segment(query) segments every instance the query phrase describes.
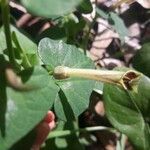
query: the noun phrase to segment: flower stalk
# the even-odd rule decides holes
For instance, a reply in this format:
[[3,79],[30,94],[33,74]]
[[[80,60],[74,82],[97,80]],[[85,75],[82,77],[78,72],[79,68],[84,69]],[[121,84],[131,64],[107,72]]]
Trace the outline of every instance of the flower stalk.
[[132,70],[126,71],[115,71],[103,70],[85,69],[71,68],[63,66],[59,66],[54,69],[54,77],[57,79],[65,79],[71,77],[78,77],[88,79],[100,81],[106,83],[114,84],[117,85],[121,86],[125,89],[132,89],[133,86],[139,81],[141,74],[137,72]]

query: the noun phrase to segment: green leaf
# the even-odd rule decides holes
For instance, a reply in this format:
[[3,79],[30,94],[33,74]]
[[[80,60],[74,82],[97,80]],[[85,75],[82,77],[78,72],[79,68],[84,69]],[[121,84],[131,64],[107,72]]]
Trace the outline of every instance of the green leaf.
[[[32,65],[35,65],[39,63],[39,61],[37,55],[37,45],[30,39],[24,34],[21,32],[15,27],[11,25],[11,31],[14,32],[15,32],[17,39],[18,42],[21,48],[25,53],[28,57],[29,60]],[[3,26],[0,30],[0,53],[7,53],[6,48],[7,48],[6,43],[4,31],[4,30]],[[16,48],[16,44],[13,39],[12,44],[13,44],[13,48],[15,48],[15,55],[18,55],[16,56],[17,60],[19,55],[19,58],[21,53],[20,50],[18,48],[17,46]]]
[[103,93],[103,83],[102,83],[98,81],[97,82],[96,80],[95,85],[93,90],[99,94],[102,95]]
[[150,48],[150,43],[145,43],[142,47],[136,54],[133,59],[132,64],[133,62],[133,67],[139,71],[150,77],[150,71],[149,67],[150,68],[149,64],[150,60],[150,51],[149,46]]
[[64,17],[63,21],[64,23],[63,25],[65,29],[67,37],[67,43],[75,45],[80,44],[81,41],[82,43],[82,39],[78,40],[79,35],[82,33],[86,24],[86,23],[83,17],[78,18],[78,17],[73,14],[69,14],[69,15]]
[[5,50],[7,46],[6,47],[6,42],[5,37],[4,28],[1,27],[0,30],[0,54],[4,53],[3,52],[3,50]]
[[56,99],[54,104],[56,113],[57,115],[60,119],[65,121],[73,119],[74,118],[70,115],[72,114],[76,117],[80,115],[84,110],[88,108],[89,104],[89,98],[93,89],[94,85],[94,81],[92,81],[81,79],[70,79],[62,82],[58,82],[58,84],[61,89],[64,93],[64,96],[60,95],[59,98]]
[[60,27],[57,25],[58,26],[51,27],[47,29],[43,32],[40,34],[39,39],[41,39],[45,37],[46,37],[56,40],[61,40],[66,41],[66,37],[65,28],[64,27]]
[[97,6],[96,10],[97,14],[103,18],[108,20],[109,18],[109,13],[104,11],[101,9],[100,10]]
[[111,26],[112,24],[113,29],[118,33],[122,42],[124,42],[125,35],[126,36],[128,36],[128,32],[127,28],[124,23],[123,19],[117,14],[113,12],[110,12],[108,13],[98,8],[96,10],[97,14],[104,18],[105,19],[107,19],[110,24]]
[[29,12],[33,13],[35,15],[44,17],[49,18],[54,18],[56,17],[65,15],[74,11],[75,11],[75,8],[80,4],[81,0],[64,0],[66,1],[58,0],[37,0],[39,1],[35,0],[21,0],[22,4],[29,10]]
[[66,66],[74,68],[82,68],[80,67],[87,68],[94,68],[94,65],[90,59],[84,55],[84,53],[78,48],[72,45],[67,44],[62,41],[58,41],[47,38],[44,38],[39,42],[38,51],[40,57],[44,64],[51,67],[52,71],[55,67],[60,66]]
[[90,0],[82,0],[82,1],[78,8],[77,8],[79,12],[84,13],[84,14],[91,13],[93,10],[93,8]]
[[123,133],[127,135],[136,148],[136,149],[143,150],[148,150],[150,146],[150,132],[148,123],[150,122],[150,115],[149,117],[150,111],[150,80],[147,76],[142,76],[139,82],[137,92],[131,91],[125,91],[125,90],[113,85],[109,85],[105,84],[104,89],[104,102],[107,116],[113,126]]
[[82,32],[84,28],[86,23],[82,16],[79,18],[75,15],[72,13],[68,15],[63,17],[60,22],[60,23],[53,27],[48,28],[48,29],[43,32],[42,33],[39,38],[40,39],[45,38],[43,37],[47,37],[54,40],[63,40],[63,41],[68,43],[79,44],[79,41],[77,39],[78,35]]
[[[21,32],[15,27],[11,25],[11,31],[14,31],[15,32],[20,45],[21,45],[22,49],[25,49],[23,50],[27,52],[25,53],[35,54],[37,49],[37,47],[35,43]],[[2,51],[6,49],[6,44],[4,32],[4,28],[2,27],[0,30],[0,51]],[[13,45],[15,48],[14,42]]]
[[[0,115],[1,113],[0,122],[1,123],[0,130],[0,149],[5,150],[9,148],[21,138],[24,136],[36,126],[44,116],[48,110],[48,109],[52,107],[54,100],[58,91],[58,87],[54,84],[54,82],[49,76],[46,70],[41,67],[35,67],[21,72],[21,77],[26,86],[33,86],[33,90],[29,91],[20,92],[6,86],[1,87],[0,90],[1,95],[0,98],[1,105],[3,105],[2,109],[0,109]],[[0,85],[4,85],[5,84],[0,84]]]
[[[72,112],[75,117],[76,117],[80,114],[87,108],[88,108],[89,100],[90,95],[93,89],[95,81],[86,80],[78,78],[70,78],[66,80],[57,81],[58,86],[60,87],[64,94],[62,97],[62,95],[57,98],[54,105],[55,106],[55,110],[57,114],[60,119],[64,120],[68,119],[67,114],[71,115],[71,113],[66,112],[66,108],[65,105],[67,105],[67,107],[70,107],[69,112]],[[44,64],[48,66],[53,70],[56,67],[62,65],[62,66],[66,66],[74,68],[94,68],[94,66],[91,60],[85,56],[83,52],[80,51],[77,47],[70,45],[68,45],[61,41],[56,41],[46,38],[39,43],[38,49],[39,55]],[[65,99],[65,96],[67,100],[63,100]]]
[[31,131],[25,136],[18,141],[16,141],[18,142],[14,144],[9,150],[21,150],[19,149],[23,150],[27,150],[31,149],[32,146],[35,140],[36,136],[36,130],[34,129]]
[[110,18],[109,22],[111,22],[111,24],[115,30],[119,35],[122,42],[124,42],[125,36],[128,36],[128,32],[127,28],[124,23],[123,19],[117,14],[113,12],[110,13]]
[[74,118],[73,112],[67,100],[67,99],[62,90],[60,90],[55,100],[54,105],[55,112],[58,117],[59,118],[64,121],[71,120],[75,119]]

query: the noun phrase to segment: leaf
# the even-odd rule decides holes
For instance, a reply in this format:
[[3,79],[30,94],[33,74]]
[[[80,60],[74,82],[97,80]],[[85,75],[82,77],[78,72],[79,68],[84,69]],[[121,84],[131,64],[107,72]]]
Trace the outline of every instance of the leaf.
[[[39,62],[37,55],[37,45],[30,39],[21,32],[15,27],[11,25],[10,28],[11,26],[11,32],[15,32],[18,42],[20,46],[28,57],[29,60],[32,65],[38,64]],[[3,26],[0,30],[0,53],[8,53],[5,50],[7,49],[5,37],[4,30]],[[15,55],[18,55],[16,54],[20,55],[20,51],[19,51],[17,46],[16,48],[16,45],[14,41],[12,41],[13,47],[14,49],[15,47]]]
[[21,150],[19,149],[23,150],[27,150],[31,149],[32,146],[35,140],[36,136],[36,130],[32,129],[34,130],[31,131],[25,136],[18,141],[16,141],[18,142],[14,144],[9,150]]
[[[55,102],[55,110],[58,115],[59,118],[65,121],[66,121],[71,118],[71,115],[69,114],[74,114],[75,117],[79,116],[84,110],[88,108],[89,102],[89,98],[94,87],[94,81],[92,81],[81,79],[69,79],[69,80],[61,82],[58,83],[59,86],[64,93],[67,99],[65,102],[65,99],[61,96],[58,98],[63,100],[58,101],[57,99]],[[64,109],[59,109],[60,107]],[[68,106],[68,108],[66,107],[64,106]],[[59,114],[58,112],[59,110]]]
[[5,111],[0,110],[1,117],[0,118],[0,149],[4,150],[9,148],[21,138],[24,136],[36,126],[44,116],[48,110],[50,108],[51,108],[54,101],[56,95],[58,91],[58,87],[54,84],[54,82],[49,76],[46,70],[41,67],[36,67],[28,70],[22,71],[21,76],[23,81],[26,85],[36,87],[30,91],[19,92],[9,87],[6,87],[6,92],[4,86],[0,88],[1,95],[0,100],[1,98],[1,106],[3,103],[3,108],[6,108]]
[[74,116],[71,108],[67,100],[67,99],[62,90],[61,90],[57,96],[55,100],[54,105],[55,112],[58,117],[59,118],[64,121],[71,120],[75,119],[74,118]]
[[104,89],[104,102],[107,116],[113,126],[121,132],[127,135],[136,148],[137,149],[141,150],[145,150],[149,149],[150,145],[150,140],[149,142],[150,137],[150,133],[149,126],[148,124],[150,120],[150,115],[149,117],[150,111],[150,80],[147,76],[142,76],[139,82],[137,92],[131,91],[126,91],[116,86],[110,85],[105,84]]
[[0,54],[1,54],[4,52],[2,51],[6,49],[6,43],[4,31],[4,28],[1,27],[0,30]]
[[103,9],[96,8],[96,11],[98,15],[107,20],[109,19],[109,13],[102,10]]
[[99,94],[102,95],[103,93],[103,83],[102,83],[98,81],[97,82],[96,80],[95,85],[93,90]]
[[82,0],[82,1],[78,8],[77,8],[79,12],[86,14],[91,13],[93,10],[92,4],[90,0]]
[[123,19],[117,14],[113,12],[111,12],[110,15],[110,20],[109,20],[111,23],[113,27],[119,35],[122,42],[123,41],[124,42],[125,35],[126,36],[128,36],[128,32],[127,28],[124,23]]
[[139,71],[150,77],[150,71],[149,67],[150,57],[150,50],[149,52],[150,43],[145,43],[142,47],[136,54],[133,59],[132,64],[133,62],[133,67]]
[[[36,44],[32,41],[26,36],[15,27],[11,25],[11,31],[14,31],[16,34],[18,40],[22,48],[22,50],[23,48],[25,52],[26,50],[26,53],[35,54],[37,49],[37,48]],[[0,51],[2,51],[6,49],[6,42],[4,33],[4,29],[3,26],[0,30]],[[14,42],[13,45],[15,48]]]
[[60,66],[66,66],[74,68],[82,68],[80,67],[87,68],[93,68],[94,66],[94,65],[90,59],[84,55],[84,53],[78,48],[72,45],[67,44],[62,41],[57,41],[47,38],[43,38],[39,43],[38,48],[38,52],[41,59],[45,65],[51,66],[52,71],[55,67]]
[[[66,66],[74,68],[94,68],[94,66],[91,60],[84,55],[84,53],[74,46],[65,44],[64,42],[60,41],[56,41],[46,38],[44,38],[44,39],[40,41],[38,48],[39,55],[41,59],[45,65],[50,66],[51,70],[52,70],[56,67],[62,65],[62,66]],[[75,116],[76,117],[82,113],[86,108],[88,108],[89,101],[89,97],[94,87],[94,81],[79,79],[81,78],[70,78],[68,79],[59,81],[56,81],[58,86],[60,87],[64,94],[63,96],[58,96],[60,97],[55,100],[55,110],[57,114],[59,119],[66,120],[67,118],[66,113],[68,113],[64,110],[68,109],[64,106],[67,104],[67,107],[70,107],[70,112],[72,111]],[[65,102],[64,97],[66,97],[66,101]],[[67,114],[71,115],[70,113]]]
[[51,27],[42,32],[39,38],[41,39],[45,37],[46,37],[56,40],[62,40],[66,41],[66,37],[65,28],[64,27],[54,26],[55,27]]
[[114,30],[118,33],[122,42],[124,42],[125,35],[126,36],[128,36],[128,32],[127,28],[124,23],[123,19],[117,14],[113,12],[109,12],[109,13],[102,10],[98,8],[96,10],[97,14],[104,18],[104,19],[108,20],[108,21],[112,26]]
[[75,45],[79,45],[81,41],[81,40],[82,39],[78,40],[77,39],[79,36],[83,31],[86,24],[86,23],[83,17],[78,18],[77,16],[73,14],[69,14],[68,16],[64,17],[63,21],[64,23],[63,25],[65,29],[67,37],[67,43],[69,43],[70,45],[70,43]]
[[35,15],[38,16],[49,18],[53,18],[65,15],[74,11],[77,5],[78,6],[80,4],[81,0],[68,0],[64,1],[60,0],[38,0],[38,3],[37,0],[21,0],[22,3],[29,11],[30,12]]

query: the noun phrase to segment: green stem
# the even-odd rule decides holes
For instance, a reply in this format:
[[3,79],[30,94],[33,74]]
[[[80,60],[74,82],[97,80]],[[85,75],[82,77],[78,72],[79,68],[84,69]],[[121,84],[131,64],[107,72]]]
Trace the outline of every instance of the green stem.
[[91,24],[90,22],[90,26],[89,24],[88,29],[86,29],[85,33],[85,37],[83,42],[82,45],[83,43],[84,54],[86,55],[87,48],[89,39],[89,36],[92,28],[95,22],[95,18]]
[[14,66],[15,66],[15,58],[14,51],[12,45],[11,35],[10,26],[10,20],[9,5],[9,1],[7,0],[1,0],[2,17],[2,19],[4,26],[5,35],[7,47],[9,59],[10,63]]
[[49,134],[48,139],[51,138],[59,137],[68,136],[76,133],[77,132],[81,132],[79,133],[84,132],[91,132],[103,130],[107,130],[114,133],[115,132],[117,132],[112,128],[100,126],[96,126],[94,127],[90,127],[82,128],[74,130],[69,130],[57,131],[53,131]]

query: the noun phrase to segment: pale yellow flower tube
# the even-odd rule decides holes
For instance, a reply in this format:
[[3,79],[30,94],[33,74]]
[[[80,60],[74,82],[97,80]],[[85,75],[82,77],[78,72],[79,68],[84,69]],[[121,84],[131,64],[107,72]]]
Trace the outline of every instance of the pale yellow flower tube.
[[141,75],[141,74],[133,70],[125,71],[115,71],[103,70],[85,69],[71,68],[64,66],[57,66],[54,70],[54,77],[58,79],[63,79],[71,77],[77,77],[84,78],[88,79],[95,80],[103,82],[108,83],[119,85],[126,89],[131,89],[132,87],[137,81]]

